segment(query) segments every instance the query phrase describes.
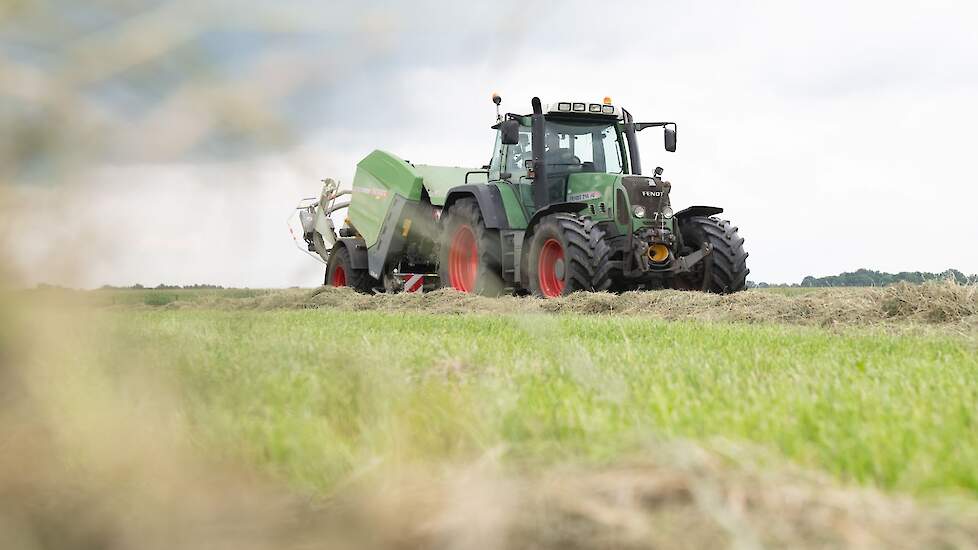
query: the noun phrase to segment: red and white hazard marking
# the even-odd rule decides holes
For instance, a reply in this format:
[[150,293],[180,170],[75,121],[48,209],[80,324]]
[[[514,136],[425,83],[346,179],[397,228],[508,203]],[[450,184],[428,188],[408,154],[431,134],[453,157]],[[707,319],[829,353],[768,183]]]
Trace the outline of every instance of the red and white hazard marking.
[[404,274],[400,276],[404,281],[404,292],[416,292],[422,289],[424,282],[424,275],[420,274]]

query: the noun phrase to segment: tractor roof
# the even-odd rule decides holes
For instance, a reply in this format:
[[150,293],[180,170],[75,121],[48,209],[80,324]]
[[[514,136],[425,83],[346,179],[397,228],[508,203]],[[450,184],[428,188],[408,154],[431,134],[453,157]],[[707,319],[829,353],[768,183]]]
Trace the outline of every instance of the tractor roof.
[[622,109],[611,104],[609,97],[602,103],[573,102],[571,101],[552,103],[545,106],[544,113],[550,115],[558,114],[562,116],[568,115],[572,116],[577,115],[598,115],[613,116],[620,119],[623,118],[623,114]]

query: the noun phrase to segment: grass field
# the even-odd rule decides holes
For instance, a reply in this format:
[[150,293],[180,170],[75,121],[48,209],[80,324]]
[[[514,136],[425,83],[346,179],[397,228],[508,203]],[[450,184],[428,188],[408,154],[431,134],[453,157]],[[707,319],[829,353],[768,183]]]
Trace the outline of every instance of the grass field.
[[[384,487],[412,472],[442,480],[450,472],[489,460],[495,466],[484,478],[504,480],[587,479],[643,464],[642,473],[670,471],[693,485],[720,475],[724,498],[708,507],[698,489],[689,489],[700,510],[722,510],[693,523],[717,525],[718,540],[734,544],[743,533],[775,545],[819,546],[821,538],[802,539],[820,506],[860,525],[879,546],[919,545],[926,541],[952,546],[978,545],[978,524],[969,519],[978,502],[978,310],[974,289],[936,284],[923,289],[799,293],[753,292],[726,298],[671,292],[645,298],[646,313],[633,311],[617,297],[587,296],[547,304],[529,299],[487,300],[440,293],[424,297],[363,297],[336,291],[118,291],[72,295],[68,309],[45,305],[32,312],[33,324],[60,327],[51,351],[34,362],[68,361],[70,368],[57,374],[58,399],[75,403],[86,394],[122,400],[122,409],[143,418],[145,383],[169,396],[163,421],[149,423],[149,432],[167,431],[173,422],[185,427],[189,446],[208,460],[247,465],[314,499],[340,499],[353,487]],[[732,481],[745,475],[752,480],[735,490],[780,495],[751,499],[739,528],[726,527]],[[773,517],[798,507],[787,534],[765,526],[764,508]],[[859,498],[797,497],[820,493],[824,486]],[[861,517],[865,509],[900,510],[887,519]],[[620,475],[587,490],[589,496],[621,483]],[[824,539],[848,545],[851,532],[841,530]],[[817,529],[835,530],[839,520],[828,518]],[[709,540],[690,535],[689,544],[711,546]],[[913,537],[893,526],[915,526]],[[73,430],[88,431],[81,417]],[[911,496],[912,513],[900,503]],[[687,457],[708,456],[705,464]],[[783,490],[798,481],[803,489]]]
[[149,369],[175,369],[192,422],[222,449],[232,446],[293,481],[317,490],[327,490],[363,465],[389,462],[471,459],[498,447],[513,461],[550,464],[562,460],[608,461],[662,438],[725,439],[762,445],[806,466],[827,470],[843,479],[916,493],[962,491],[978,497],[978,348],[972,340],[936,335],[892,335],[868,329],[834,333],[803,327],[723,325],[609,317],[450,316],[364,312],[342,314],[319,310],[258,312],[178,311],[112,313],[104,319],[119,340],[152,355]]

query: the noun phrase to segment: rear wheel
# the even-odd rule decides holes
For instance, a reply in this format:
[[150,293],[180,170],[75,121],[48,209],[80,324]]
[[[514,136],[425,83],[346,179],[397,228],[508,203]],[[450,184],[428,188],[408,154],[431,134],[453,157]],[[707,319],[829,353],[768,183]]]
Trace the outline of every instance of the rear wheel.
[[439,268],[441,285],[464,292],[495,296],[500,294],[503,287],[501,277],[501,250],[498,232],[486,228],[484,220],[475,199],[463,198],[454,203],[447,212],[441,246]]
[[728,221],[712,217],[694,216],[680,222],[680,230],[684,245],[694,251],[709,243],[713,251],[696,265],[691,272],[678,277],[674,286],[681,289],[696,290],[723,294],[736,292],[746,289],[746,280],[749,270],[746,265],[748,254],[743,248],[744,238],[739,236],[738,229]]
[[328,286],[339,287],[350,287],[359,292],[370,293],[373,286],[373,279],[365,269],[353,269],[349,251],[346,246],[338,245],[330,254],[324,284]]
[[564,296],[576,291],[606,290],[610,284],[608,262],[609,248],[604,239],[604,232],[590,221],[572,214],[558,213],[543,218],[533,231],[527,263],[530,290],[536,296],[546,298]]

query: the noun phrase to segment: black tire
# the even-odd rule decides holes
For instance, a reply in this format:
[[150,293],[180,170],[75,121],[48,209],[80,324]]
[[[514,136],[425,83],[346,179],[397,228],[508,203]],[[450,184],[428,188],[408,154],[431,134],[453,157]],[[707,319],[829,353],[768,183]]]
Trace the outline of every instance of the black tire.
[[330,253],[324,282],[324,286],[345,287],[350,287],[360,293],[372,293],[375,281],[366,269],[353,269],[349,251],[344,245],[338,244]]
[[613,284],[613,275],[616,268],[620,270],[620,265],[610,260],[611,249],[606,240],[606,232],[589,220],[585,220],[585,228],[588,232],[594,270],[592,278],[592,290],[600,292],[609,291]]
[[477,202],[471,198],[461,198],[446,211],[439,253],[439,269],[440,283],[443,288],[454,288],[459,291],[488,296],[497,296],[504,290],[501,275],[501,245],[498,231],[487,228]]
[[728,221],[713,217],[693,216],[680,222],[680,230],[684,245],[690,253],[700,248],[705,243],[709,243],[713,251],[689,273],[681,276],[676,281],[676,288],[705,291],[713,293],[726,294],[740,291],[746,289],[746,278],[749,272],[746,263],[748,255],[743,246],[744,240],[738,233],[738,229]]
[[574,291],[607,290],[611,284],[610,248],[604,239],[605,233],[590,220],[567,213],[557,213],[545,216],[533,230],[527,262],[528,287],[534,296],[545,298],[570,295]]

